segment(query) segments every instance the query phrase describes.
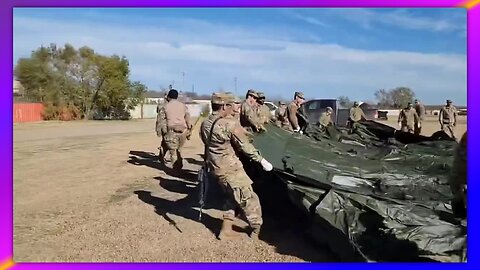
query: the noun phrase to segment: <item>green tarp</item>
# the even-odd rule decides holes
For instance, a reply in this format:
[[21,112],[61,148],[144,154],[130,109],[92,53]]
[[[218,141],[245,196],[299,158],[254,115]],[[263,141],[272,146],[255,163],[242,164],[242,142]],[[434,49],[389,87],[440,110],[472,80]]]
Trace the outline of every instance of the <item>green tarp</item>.
[[[367,136],[352,135],[335,128],[326,135],[314,127],[308,127],[303,135],[290,133],[272,125],[267,127],[268,132],[254,136],[253,143],[274,166],[275,183],[263,181],[263,185],[281,184],[287,187],[289,200],[310,218],[311,226],[310,232],[317,242],[328,245],[341,259],[349,261],[417,261],[432,257],[450,261],[461,261],[466,248],[466,227],[458,220],[454,218],[450,208],[451,193],[447,183],[456,143],[441,134],[428,137],[399,133],[393,129],[369,120],[364,126]],[[272,196],[267,193],[259,196]]]

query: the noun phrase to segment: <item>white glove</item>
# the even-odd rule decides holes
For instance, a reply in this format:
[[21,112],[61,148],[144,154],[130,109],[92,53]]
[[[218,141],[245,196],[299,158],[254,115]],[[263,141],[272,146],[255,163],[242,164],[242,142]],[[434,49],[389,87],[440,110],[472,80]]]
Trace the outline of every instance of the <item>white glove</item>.
[[292,131],[296,132],[300,132],[300,127],[297,127],[297,128]]
[[401,122],[398,122],[398,126],[401,127]]
[[273,169],[273,165],[265,159],[262,159],[260,163],[261,163],[262,166],[265,171],[271,171]]
[[419,123],[417,123],[417,127],[420,128],[421,126],[421,124]]
[[303,134],[303,131],[299,131],[299,134]]

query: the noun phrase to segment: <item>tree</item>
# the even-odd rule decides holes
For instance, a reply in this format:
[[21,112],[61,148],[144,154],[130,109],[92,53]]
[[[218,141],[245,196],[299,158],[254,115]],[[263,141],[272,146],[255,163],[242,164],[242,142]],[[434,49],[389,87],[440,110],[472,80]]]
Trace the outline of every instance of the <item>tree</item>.
[[415,95],[414,91],[407,87],[397,87],[390,90],[381,89],[376,91],[375,94],[378,104],[378,106],[385,108],[402,108],[406,107],[409,102],[413,102]]
[[139,82],[131,82],[129,78],[129,61],[124,57],[114,56],[106,56],[95,53],[93,49],[85,46],[76,50],[71,44],[65,44],[63,48],[52,44],[48,47],[42,46],[32,53],[29,58],[22,58],[18,61],[14,71],[17,78],[24,87],[25,96],[33,100],[47,104],[54,120],[59,111],[65,111],[66,107],[81,118],[92,118],[94,114],[101,117],[111,116],[118,117],[128,115],[128,110],[137,105],[142,99],[147,88]]
[[346,96],[341,96],[337,98],[339,102],[339,104],[343,107],[347,108],[353,106],[353,102]]

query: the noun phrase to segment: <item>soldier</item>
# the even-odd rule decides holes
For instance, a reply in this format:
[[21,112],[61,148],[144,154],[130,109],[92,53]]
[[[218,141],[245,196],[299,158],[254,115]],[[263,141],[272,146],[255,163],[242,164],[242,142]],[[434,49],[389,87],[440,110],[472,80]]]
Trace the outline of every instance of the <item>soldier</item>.
[[155,127],[156,133],[158,138],[159,136],[160,140],[160,146],[158,147],[159,153],[159,157],[158,157],[161,162],[165,162],[165,155],[167,151],[167,147],[166,147],[164,138],[167,132],[165,117],[164,108],[165,105],[168,101],[167,97],[165,94],[164,100],[158,103],[157,108],[157,115]]
[[212,114],[207,117],[202,123],[199,131],[200,135],[200,137],[206,148],[208,140],[211,126],[213,122],[219,117],[219,114],[220,110],[225,103],[225,93],[213,93],[211,98],[211,102]]
[[415,125],[419,128],[421,127],[420,120],[419,122],[419,117],[416,111],[413,107],[412,103],[409,102],[406,108],[402,109],[399,115],[398,120],[398,124],[400,128],[401,126],[401,131],[405,132],[414,133]]
[[366,119],[366,117],[358,102],[356,100],[350,110],[349,117],[349,124],[352,130],[352,131],[356,131],[358,129],[359,121]]
[[258,97],[257,102],[258,103],[257,108],[257,112],[259,120],[260,123],[264,125],[265,124],[269,123],[272,117],[270,111],[269,107],[265,104],[264,105],[265,100],[265,96],[263,92],[257,92]]
[[466,198],[467,184],[467,133],[465,132],[462,137],[456,149],[452,168],[452,172],[449,183],[453,196],[452,204],[452,209],[455,215],[460,218],[466,218],[466,212],[467,202]]
[[448,100],[446,101],[447,105],[443,107],[440,111],[439,115],[439,119],[440,125],[442,130],[448,134],[453,138],[456,139],[454,132],[455,127],[457,123],[457,111],[456,107],[452,105],[452,100]]
[[416,125],[415,127],[414,134],[416,135],[420,135],[421,133],[421,124],[424,119],[426,113],[424,105],[421,103],[416,98],[415,103],[415,111],[416,111],[419,118],[419,125]]
[[291,129],[291,126],[288,120],[287,113],[287,107],[285,102],[281,101],[278,102],[279,106],[275,112],[275,122],[277,126],[289,130],[287,129]]
[[235,210],[236,206],[240,206],[251,228],[251,238],[257,238],[263,221],[261,207],[259,199],[257,195],[253,190],[251,184],[253,183],[246,173],[238,155],[241,154],[252,160],[260,163],[265,171],[270,171],[274,168],[268,161],[264,159],[256,149],[249,142],[244,130],[234,115],[240,110],[240,104],[235,103],[235,99],[232,94],[232,99],[226,101],[220,112],[220,118],[213,123],[212,128],[211,137],[208,146],[208,163],[214,174],[223,188],[228,197],[224,205],[224,209],[223,222],[221,230],[218,236],[219,239],[231,239],[237,237],[232,227],[235,216]]
[[165,137],[165,141],[170,153],[171,157],[171,162],[174,168],[182,169],[183,165],[181,150],[187,138],[188,131],[192,129],[192,125],[190,122],[190,116],[187,109],[186,105],[177,100],[178,96],[178,90],[173,89],[168,92],[168,96],[169,102],[166,104],[164,109],[167,128],[167,132]]
[[326,128],[334,124],[331,118],[331,113],[332,115],[333,110],[331,107],[327,107],[326,109],[321,115],[319,119],[319,126],[323,128]]
[[294,100],[288,105],[287,110],[287,115],[288,121],[289,121],[294,132],[300,132],[300,127],[298,121],[297,113],[302,104],[306,101],[302,92],[295,92],[294,96]]
[[246,98],[244,102],[241,107],[240,114],[240,122],[242,126],[246,128],[255,132],[265,131],[265,128],[259,122],[257,111],[257,103],[258,95],[256,91],[251,89],[247,91]]

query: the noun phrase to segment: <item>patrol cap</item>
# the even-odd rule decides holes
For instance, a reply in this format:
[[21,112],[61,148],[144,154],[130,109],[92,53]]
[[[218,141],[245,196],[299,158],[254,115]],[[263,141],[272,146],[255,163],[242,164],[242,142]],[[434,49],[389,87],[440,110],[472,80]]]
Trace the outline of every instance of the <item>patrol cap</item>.
[[258,98],[258,95],[256,91],[252,89],[249,89],[247,92],[247,96],[250,95],[256,98]]
[[286,105],[286,103],[282,101],[277,102],[280,104],[278,105]]
[[226,93],[218,92],[212,94],[211,101],[212,104],[217,104],[221,105],[226,104],[226,101],[228,98]]
[[452,100],[448,100],[450,99],[446,100],[447,103],[452,103]]
[[303,92],[295,92],[294,97],[294,98],[298,97],[302,99],[305,99],[304,96]]
[[257,92],[258,98],[261,99],[265,99],[265,94],[262,92]]
[[227,92],[225,93],[227,97],[227,103],[240,103],[243,101],[240,98],[233,93],[231,92]]
[[334,110],[330,107],[326,107],[326,111],[332,111]]
[[412,106],[414,105],[410,102],[408,102],[407,106]]
[[359,103],[356,101],[354,101],[354,105],[358,105]]

